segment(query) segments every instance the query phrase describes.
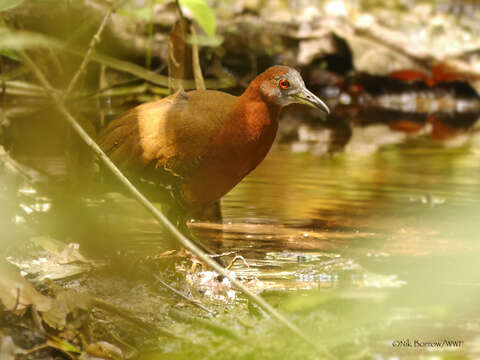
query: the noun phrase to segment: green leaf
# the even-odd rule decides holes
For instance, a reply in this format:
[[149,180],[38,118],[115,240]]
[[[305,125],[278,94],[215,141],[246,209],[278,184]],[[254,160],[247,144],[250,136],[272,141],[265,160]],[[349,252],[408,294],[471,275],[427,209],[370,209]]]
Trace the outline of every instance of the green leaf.
[[207,35],[214,35],[216,30],[216,19],[214,11],[206,4],[205,0],[180,0],[180,5],[186,7],[192,14],[195,19],[203,29]]
[[0,11],[3,11],[10,10],[22,4],[24,0],[0,0]]
[[7,49],[1,50],[0,48],[0,55],[11,59],[17,61],[21,61],[19,57],[14,51]]
[[81,352],[76,346],[56,336],[52,335],[51,334],[50,339],[47,340],[47,344],[52,347],[63,351],[65,352],[69,352],[76,353],[80,354]]

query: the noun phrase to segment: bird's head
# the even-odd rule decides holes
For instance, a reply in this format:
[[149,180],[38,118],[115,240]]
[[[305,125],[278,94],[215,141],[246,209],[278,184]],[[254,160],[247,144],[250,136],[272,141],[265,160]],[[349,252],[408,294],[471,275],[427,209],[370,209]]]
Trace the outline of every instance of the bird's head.
[[294,103],[299,103],[308,105],[319,109],[327,113],[330,112],[326,104],[319,98],[306,88],[304,81],[298,71],[290,67],[277,65],[269,68],[255,79],[262,97],[269,102],[272,102],[281,107]]

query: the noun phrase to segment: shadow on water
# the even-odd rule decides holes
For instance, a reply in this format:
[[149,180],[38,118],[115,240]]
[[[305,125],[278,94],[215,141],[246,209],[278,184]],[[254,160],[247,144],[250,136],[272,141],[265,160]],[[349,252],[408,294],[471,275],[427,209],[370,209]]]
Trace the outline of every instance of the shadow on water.
[[[480,318],[477,305],[480,297],[478,222],[480,191],[480,160],[479,139],[473,122],[442,137],[435,136],[435,126],[446,133],[445,126],[436,124],[437,119],[426,121],[412,133],[412,124],[395,120],[369,124],[342,123],[340,127],[302,125],[296,140],[279,142],[260,166],[222,200],[223,222],[192,222],[191,228],[219,252],[234,251],[245,258],[249,266],[239,262],[233,267],[238,277],[247,279],[258,278],[257,288],[271,302],[300,321],[326,344],[340,344],[347,338],[369,349],[369,354],[381,359],[396,355],[411,359],[420,354],[436,356],[455,354],[466,358],[480,356]],[[5,238],[17,233],[30,237],[17,229],[26,223],[33,224],[33,232],[87,244],[96,249],[96,256],[107,257],[122,254],[128,258],[141,257],[163,251],[161,230],[132,200],[116,195],[81,196],[76,202],[68,197],[41,197],[42,183],[37,190],[28,183],[5,183],[1,195],[9,206],[5,215]],[[36,149],[31,149],[23,154],[12,152],[23,163],[33,160]],[[326,311],[328,319],[312,317],[308,311]],[[460,342],[452,345],[424,344],[443,340]],[[41,154],[54,166],[58,158],[49,154]],[[331,334],[325,336],[324,329],[332,321]],[[16,135],[10,140],[18,146]]]

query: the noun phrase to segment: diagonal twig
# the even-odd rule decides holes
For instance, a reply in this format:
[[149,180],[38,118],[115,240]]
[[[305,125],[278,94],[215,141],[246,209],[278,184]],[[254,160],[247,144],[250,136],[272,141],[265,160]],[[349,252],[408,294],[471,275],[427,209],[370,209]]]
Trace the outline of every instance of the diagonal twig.
[[26,53],[25,51],[19,51],[28,67],[32,70],[35,75],[44,87],[54,102],[57,108],[78,135],[90,149],[114,175],[135,199],[141,205],[175,238],[186,248],[192,252],[205,263],[219,273],[230,280],[232,284],[243,292],[250,300],[258,305],[273,318],[294,334],[313,347],[322,354],[324,358],[329,359],[334,358],[323,346],[314,341],[299,328],[276,310],[265,300],[248,289],[243,283],[232,276],[229,272],[214,261],[185,236],[168,220],[166,216],[153,205],[128,179],[116,166],[101,149],[96,143],[85,131],[68,110],[60,97],[58,97],[43,73]]
[[111,14],[127,0],[118,0],[110,6],[107,10],[97,31],[91,40],[89,46],[81,64],[74,75],[67,88],[64,94],[64,98],[67,98],[77,82],[80,76],[83,72],[90,59],[90,57],[96,45],[100,42],[102,33]]
[[152,54],[153,39],[154,21],[154,0],[150,0],[149,7],[150,17],[147,29],[147,37],[146,58],[145,65],[148,70],[151,70]]
[[154,277],[158,283],[177,295],[196,306],[208,313],[212,315],[212,311],[206,307],[200,302],[184,294],[178,290],[174,288],[162,280],[158,275],[154,274]]

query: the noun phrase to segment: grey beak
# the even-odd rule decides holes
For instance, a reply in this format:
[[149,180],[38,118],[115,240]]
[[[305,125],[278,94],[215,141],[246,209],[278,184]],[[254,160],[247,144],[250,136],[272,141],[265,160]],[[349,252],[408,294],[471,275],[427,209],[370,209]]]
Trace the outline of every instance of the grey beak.
[[327,113],[327,114],[331,113],[327,105],[319,98],[311,92],[305,87],[304,86],[300,93],[299,91],[295,96],[295,97],[298,103],[300,103],[308,105],[319,109]]

